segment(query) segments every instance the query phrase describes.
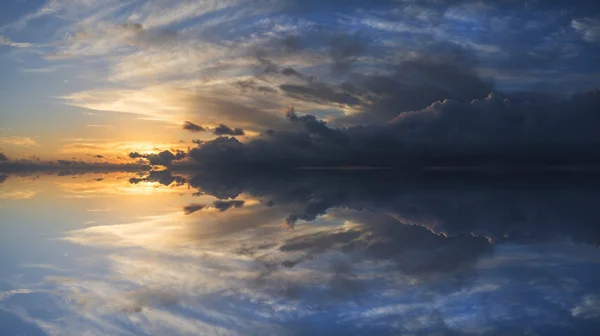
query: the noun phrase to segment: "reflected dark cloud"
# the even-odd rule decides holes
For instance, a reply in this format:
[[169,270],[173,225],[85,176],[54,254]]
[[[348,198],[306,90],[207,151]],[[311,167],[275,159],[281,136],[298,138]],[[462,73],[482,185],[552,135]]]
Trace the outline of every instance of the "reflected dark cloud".
[[8,160],[7,156],[3,153],[0,153],[0,162],[3,161],[8,161]]
[[365,226],[355,230],[326,232],[315,235],[301,236],[288,241],[280,247],[280,251],[305,251],[313,254],[323,252],[330,249],[335,249],[350,253],[356,253],[377,259],[394,261],[398,267],[406,274],[424,277],[435,274],[453,273],[465,269],[474,264],[483,253],[491,251],[491,246],[485,238],[467,236],[447,237],[435,234],[423,227],[408,225],[379,216],[376,221],[367,221]]
[[185,184],[186,180],[184,177],[175,175],[169,170],[164,170],[162,171],[152,171],[142,177],[138,178],[132,178],[128,181],[133,184],[146,183],[151,183],[156,182],[161,184],[165,186],[169,186],[175,183],[175,185],[181,185]]
[[218,210],[222,212],[226,211],[231,208],[239,208],[244,206],[245,202],[240,200],[230,200],[226,201],[222,200],[218,200],[213,203],[213,207]]
[[185,206],[183,209],[185,214],[188,215],[192,214],[205,208],[206,207],[205,205],[197,204],[190,204],[192,205]]
[[[600,229],[596,224],[598,214],[596,205],[600,200],[600,181],[595,175],[557,175],[548,174],[500,175],[457,174],[445,173],[409,174],[393,171],[359,172],[326,172],[292,171],[285,173],[231,172],[217,171],[194,176],[188,180],[190,186],[197,188],[204,194],[212,195],[220,199],[235,198],[243,192],[258,197],[265,206],[286,207],[290,213],[287,218],[287,225],[292,228],[299,220],[312,221],[334,209],[350,209],[367,213],[373,211],[386,214],[394,223],[416,225],[436,233],[450,236],[471,235],[482,236],[494,242],[509,241],[521,242],[555,240],[567,236],[574,240],[595,245],[600,242]],[[349,241],[363,235],[359,232],[348,231],[341,234],[308,239],[317,251],[335,242],[347,235]],[[370,229],[385,235],[390,234],[384,226],[375,225]]]
[[188,155],[184,152],[177,149],[174,153],[168,150],[166,150],[157,154],[151,153],[153,154],[141,154],[137,152],[133,152],[129,153],[129,157],[133,159],[137,159],[142,158],[147,160],[152,165],[171,166],[174,161],[185,159]]
[[244,207],[245,201],[239,200],[217,200],[211,205],[192,204],[184,207],[183,209],[185,214],[189,215],[202,210],[207,209],[215,209],[220,212],[224,212],[232,208],[239,208]]

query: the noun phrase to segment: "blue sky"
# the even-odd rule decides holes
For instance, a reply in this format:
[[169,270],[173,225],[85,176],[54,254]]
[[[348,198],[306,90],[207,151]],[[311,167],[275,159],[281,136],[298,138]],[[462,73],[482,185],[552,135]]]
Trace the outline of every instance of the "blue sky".
[[[303,1],[287,0],[171,1],[40,1],[12,0],[3,2],[0,20],[0,102],[2,151],[12,158],[86,158],[98,152],[117,162],[130,151],[148,151],[154,147],[186,149],[192,139],[211,140],[211,134],[190,134],[179,127],[186,120],[212,129],[220,124],[246,129],[245,142],[267,129],[287,127],[283,112],[292,105],[299,114],[311,113],[335,126],[386,122],[390,116],[425,107],[445,98],[482,99],[491,91],[512,94],[518,92],[537,92],[562,97],[598,87],[600,65],[596,62],[600,41],[600,17],[594,1],[433,1]],[[394,104],[392,111],[364,119],[352,118],[369,109],[374,93],[348,98],[349,92],[342,84],[352,84],[361,90],[359,77],[390,76],[399,68],[404,71],[400,79],[411,85],[430,85],[446,92],[411,104]],[[452,88],[466,77],[454,77],[454,72],[431,74],[425,69],[409,67],[419,62],[440,63],[451,66],[479,81],[477,87]],[[307,94],[305,83],[319,84],[318,95]],[[327,90],[339,95],[331,100]]]

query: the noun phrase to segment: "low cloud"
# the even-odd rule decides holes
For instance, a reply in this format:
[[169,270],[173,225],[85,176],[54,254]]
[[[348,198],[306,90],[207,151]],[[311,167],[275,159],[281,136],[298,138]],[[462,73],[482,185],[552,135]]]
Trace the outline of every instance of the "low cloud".
[[245,133],[243,129],[239,128],[233,128],[233,129],[225,125],[221,124],[219,126],[213,129],[213,133],[220,136],[222,135],[241,136],[245,135]]
[[203,132],[207,130],[205,128],[201,126],[188,121],[186,121],[183,125],[183,129],[186,130],[193,132]]
[[183,129],[193,132],[193,133],[209,131],[216,135],[220,136],[224,135],[237,136],[241,136],[245,135],[245,131],[240,128],[231,128],[223,124],[219,124],[217,127],[213,128],[206,127],[198,125],[188,121],[186,121],[183,126]]
[[523,99],[513,100],[492,93],[485,99],[466,102],[449,99],[437,102],[424,109],[401,113],[385,124],[344,128],[335,128],[311,115],[299,116],[293,108],[287,114],[288,121],[292,124],[291,130],[265,132],[262,136],[244,144],[233,138],[222,137],[203,143],[191,151],[190,156],[199,164],[208,165],[215,164],[230,167],[241,162],[289,167],[308,166],[399,166],[406,167],[412,164],[429,165],[474,165],[490,164],[529,165],[594,163],[600,160],[593,149],[600,144],[600,136],[596,130],[600,127],[600,118],[596,112],[600,106],[600,91],[592,91],[559,101],[553,100],[540,101]]

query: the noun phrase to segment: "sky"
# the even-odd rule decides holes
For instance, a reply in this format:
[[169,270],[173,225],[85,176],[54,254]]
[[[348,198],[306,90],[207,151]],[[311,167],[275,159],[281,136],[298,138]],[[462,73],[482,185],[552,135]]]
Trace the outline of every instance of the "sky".
[[489,1],[479,0],[377,0],[373,1],[253,0],[101,1],[87,0],[5,0],[0,7],[0,151],[8,160],[73,160],[91,162],[128,163],[167,151],[177,157],[153,159],[157,163],[180,161],[231,163],[247,162],[271,164],[286,161],[300,166],[353,165],[397,165],[393,155],[435,161],[445,156],[492,156],[493,160],[521,160],[524,151],[545,162],[548,155],[574,161],[566,154],[577,150],[577,158],[597,157],[590,148],[599,144],[600,75],[600,6],[597,1],[531,0]]

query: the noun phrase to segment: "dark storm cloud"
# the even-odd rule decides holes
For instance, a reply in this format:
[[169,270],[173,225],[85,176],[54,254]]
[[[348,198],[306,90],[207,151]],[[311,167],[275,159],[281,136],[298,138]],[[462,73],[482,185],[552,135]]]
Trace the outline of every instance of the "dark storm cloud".
[[184,152],[178,150],[174,153],[168,150],[166,150],[156,154],[141,154],[137,152],[130,152],[129,157],[133,159],[140,158],[146,159],[152,165],[158,165],[169,166],[175,161],[185,159],[188,155]]
[[342,74],[348,72],[351,68],[352,64],[366,51],[367,45],[366,41],[364,41],[364,37],[359,34],[353,36],[345,35],[341,35],[333,37],[330,42],[330,57],[333,63],[332,69],[335,74]]
[[183,125],[183,129],[186,130],[193,132],[203,132],[207,130],[203,127],[199,125],[193,123],[189,121],[186,121]]
[[8,159],[6,155],[4,153],[0,153],[0,162],[7,161],[8,161]]
[[483,98],[493,90],[493,84],[480,78],[475,69],[476,61],[465,50],[454,48],[439,56],[423,56],[402,62],[394,66],[389,74],[376,74],[366,75],[358,73],[350,73],[347,81],[339,85],[330,85],[311,79],[302,84],[283,84],[279,87],[284,93],[296,99],[321,103],[332,103],[358,107],[363,111],[355,115],[338,119],[335,123],[352,125],[385,122],[402,112],[424,108],[438,100],[451,99],[463,101],[470,101],[474,99]]
[[8,178],[8,175],[4,174],[1,174],[0,177],[0,184],[5,182]]
[[288,95],[297,99],[321,103],[334,103],[353,106],[359,104],[360,102],[359,98],[341,90],[337,90],[323,83],[316,82],[309,85],[283,84],[278,87]]
[[293,167],[304,166],[409,166],[413,164],[428,165],[475,165],[503,163],[511,165],[589,163],[596,163],[600,158],[595,150],[600,143],[600,134],[596,131],[600,125],[600,116],[597,112],[600,105],[600,91],[592,91],[559,101],[531,101],[523,99],[513,102],[509,99],[493,94],[482,100],[463,102],[452,100],[439,101],[424,109],[402,113],[386,124],[335,129],[310,115],[299,117],[293,109],[286,115],[295,128],[289,131],[275,131],[243,144],[233,138],[222,137],[204,143],[191,151],[190,156],[199,164],[228,166],[243,163]]
[[480,79],[474,67],[476,61],[472,59],[461,50],[455,50],[442,57],[423,57],[403,62],[395,67],[391,75],[385,76],[367,76],[357,75],[355,87],[371,98],[371,103],[365,108],[365,112],[356,117],[361,123],[377,121],[386,121],[401,112],[424,108],[434,102],[439,100],[452,99],[462,101],[483,98],[493,90],[493,86],[485,81]]
[[220,124],[219,126],[213,129],[213,133],[220,136],[223,135],[240,136],[245,135],[245,133],[243,129],[239,128],[233,128],[233,129],[223,124]]

